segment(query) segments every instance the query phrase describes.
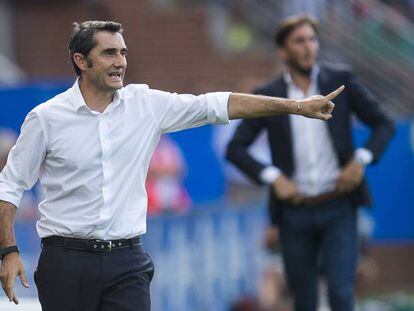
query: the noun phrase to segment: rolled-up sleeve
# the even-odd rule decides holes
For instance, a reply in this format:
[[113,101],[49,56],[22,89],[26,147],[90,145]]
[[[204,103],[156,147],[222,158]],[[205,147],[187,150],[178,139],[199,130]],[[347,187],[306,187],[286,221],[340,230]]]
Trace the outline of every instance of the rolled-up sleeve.
[[148,93],[150,106],[156,120],[162,132],[171,132],[199,126],[210,123],[215,124],[226,124],[229,122],[228,109],[228,101],[231,93],[227,92],[217,92],[198,95],[170,93],[162,91],[149,89]]
[[20,135],[15,145],[9,153],[6,165],[0,174],[0,200],[11,203],[17,207],[19,207],[23,192],[33,187],[39,176],[40,168],[45,156],[46,142],[44,131],[40,120],[38,114],[32,111],[27,116],[22,126]]
[[216,92],[214,93],[206,93],[207,101],[207,117],[209,123],[220,124],[229,124],[228,105],[229,97],[231,93],[227,92]]

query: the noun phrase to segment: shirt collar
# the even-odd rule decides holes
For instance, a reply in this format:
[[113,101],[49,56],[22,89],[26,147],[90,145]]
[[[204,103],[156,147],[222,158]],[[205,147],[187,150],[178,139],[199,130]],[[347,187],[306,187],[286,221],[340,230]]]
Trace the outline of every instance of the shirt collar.
[[[80,90],[79,83],[79,77],[78,77],[75,82],[71,89],[72,91],[72,103],[76,111],[78,111],[82,107],[87,107],[86,103]],[[123,95],[121,91],[117,90],[114,95],[113,101],[112,101],[111,105],[116,106],[120,104],[124,101]]]
[[[318,65],[314,65],[312,68],[311,75],[311,83],[313,84],[317,82],[317,78],[320,70]],[[285,68],[283,76],[284,80],[288,86],[290,86],[294,85],[292,78],[289,71],[286,69]]]
[[76,111],[78,111],[81,107],[86,106],[87,106],[79,87],[79,77],[78,77],[73,85],[71,89],[72,93],[71,100],[72,98],[72,103]]

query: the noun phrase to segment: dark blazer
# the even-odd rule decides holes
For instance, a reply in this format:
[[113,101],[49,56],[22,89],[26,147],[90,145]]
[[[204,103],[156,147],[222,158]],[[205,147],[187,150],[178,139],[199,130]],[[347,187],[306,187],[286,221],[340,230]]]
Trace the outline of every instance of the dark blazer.
[[[322,63],[318,76],[318,85],[320,93],[325,95],[331,92],[341,85],[345,85],[345,90],[334,100],[335,106],[332,119],[327,122],[329,130],[340,166],[343,167],[352,157],[355,149],[352,132],[352,119],[353,113],[371,129],[371,135],[363,147],[371,151],[376,162],[385,150],[395,131],[393,123],[380,108],[376,101],[371,94],[346,66]],[[248,146],[252,143],[262,130],[267,130],[272,162],[276,166],[281,169],[284,174],[291,177],[295,168],[293,155],[290,121],[289,115],[277,116],[243,120],[237,129],[228,146],[226,158],[258,184],[262,183],[259,177],[265,166],[252,157],[247,151]],[[287,97],[287,86],[282,75],[274,80],[255,90],[254,93],[264,95],[278,97]],[[371,206],[371,199],[365,179],[359,187],[350,194],[354,206]],[[270,189],[269,209],[272,224],[279,223],[284,203],[276,198],[272,189]]]

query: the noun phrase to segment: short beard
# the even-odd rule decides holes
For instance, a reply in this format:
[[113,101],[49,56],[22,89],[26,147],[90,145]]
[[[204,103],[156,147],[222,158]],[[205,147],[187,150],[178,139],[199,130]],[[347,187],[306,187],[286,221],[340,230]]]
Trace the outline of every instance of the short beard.
[[310,77],[313,69],[312,67],[308,69],[309,68],[304,68],[300,66],[297,62],[291,60],[287,62],[288,67],[292,70],[303,76],[308,77]]

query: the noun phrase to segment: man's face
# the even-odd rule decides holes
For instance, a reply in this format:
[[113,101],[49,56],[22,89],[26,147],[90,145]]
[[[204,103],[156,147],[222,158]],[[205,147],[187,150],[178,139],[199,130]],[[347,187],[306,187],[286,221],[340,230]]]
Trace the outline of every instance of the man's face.
[[292,31],[285,41],[285,45],[279,49],[280,55],[286,64],[294,70],[298,71],[305,74],[310,74],[312,68],[315,63],[318,54],[319,46],[315,31],[311,25],[307,24],[303,24]]
[[123,37],[120,33],[113,33],[105,31],[100,31],[95,34],[94,38],[97,44],[90,52],[86,59],[87,67],[85,71],[83,71],[83,78],[85,78],[99,90],[106,92],[114,91],[123,87],[123,81],[127,65],[126,54],[127,56],[127,49]]

